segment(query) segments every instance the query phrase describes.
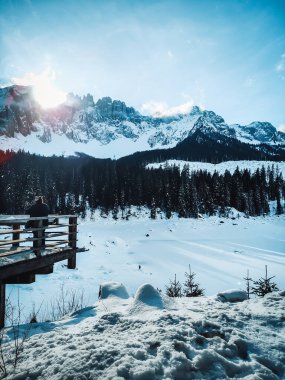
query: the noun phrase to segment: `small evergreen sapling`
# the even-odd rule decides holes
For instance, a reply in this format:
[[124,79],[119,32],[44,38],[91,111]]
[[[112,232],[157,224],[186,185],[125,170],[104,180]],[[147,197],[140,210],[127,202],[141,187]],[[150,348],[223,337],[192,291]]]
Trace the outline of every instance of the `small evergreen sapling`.
[[249,277],[249,270],[247,270],[247,275],[244,279],[246,282],[246,286],[247,298],[250,299],[250,294],[252,294],[250,282],[254,281],[252,280],[253,279]]
[[174,281],[170,280],[170,285],[168,286],[166,286],[166,295],[170,297],[181,297],[182,295],[182,290],[180,282],[176,280],[176,275],[175,273],[175,277]]
[[276,276],[268,277],[267,276],[267,264],[265,267],[265,278],[262,277],[256,281],[253,282],[254,286],[252,286],[252,293],[257,295],[258,296],[264,297],[265,295],[274,291],[278,291],[279,290],[276,284],[270,280]]
[[185,272],[186,279],[184,283],[185,288],[184,289],[183,294],[187,297],[196,297],[203,296],[204,294],[204,289],[200,288],[200,286],[199,284],[195,282],[195,278],[196,274],[195,273],[191,271],[191,267],[189,264],[189,273]]

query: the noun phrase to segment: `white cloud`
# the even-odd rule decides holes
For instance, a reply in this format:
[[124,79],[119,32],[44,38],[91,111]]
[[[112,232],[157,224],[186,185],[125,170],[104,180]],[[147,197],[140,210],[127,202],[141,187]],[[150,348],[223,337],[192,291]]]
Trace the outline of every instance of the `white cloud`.
[[15,84],[25,86],[31,86],[35,85],[40,81],[53,81],[56,79],[56,75],[55,71],[49,68],[47,68],[42,72],[38,74],[31,72],[26,73],[21,77],[15,77],[11,78],[12,82]]
[[180,114],[186,114],[190,112],[194,104],[193,100],[190,100],[180,105],[170,107],[166,102],[161,102],[151,101],[143,104],[141,108],[142,113],[146,113],[151,115],[155,117],[163,117],[174,116]]
[[285,132],[285,124],[280,124],[277,129],[278,131]]
[[280,59],[275,68],[276,71],[279,72],[285,71],[285,53],[283,53],[280,58]]

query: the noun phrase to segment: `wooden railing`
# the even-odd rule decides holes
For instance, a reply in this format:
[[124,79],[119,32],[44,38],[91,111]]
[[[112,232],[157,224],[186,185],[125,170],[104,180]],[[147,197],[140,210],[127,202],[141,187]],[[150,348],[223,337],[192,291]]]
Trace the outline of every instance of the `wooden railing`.
[[[5,315],[5,288],[6,284],[19,284],[35,282],[36,275],[52,273],[54,263],[67,259],[68,263],[67,267],[70,269],[76,269],[76,252],[84,249],[77,249],[77,217],[73,215],[51,215],[47,217],[38,217],[34,218],[11,216],[0,219],[0,328],[4,327]],[[28,220],[32,227],[26,228]],[[48,226],[45,226],[47,220]]]
[[[10,217],[6,219],[0,219],[0,226],[4,226],[9,228],[0,229],[0,258],[6,256],[13,255],[27,251],[32,251],[39,257],[41,250],[50,250],[57,246],[67,245],[73,249],[76,249],[77,225],[77,217],[73,215],[54,215],[47,217],[17,218]],[[26,228],[25,227],[28,221],[32,223],[32,227]],[[43,239],[45,240],[45,246],[42,245]],[[46,221],[48,221],[48,225],[45,226]],[[5,239],[1,239],[5,235]]]

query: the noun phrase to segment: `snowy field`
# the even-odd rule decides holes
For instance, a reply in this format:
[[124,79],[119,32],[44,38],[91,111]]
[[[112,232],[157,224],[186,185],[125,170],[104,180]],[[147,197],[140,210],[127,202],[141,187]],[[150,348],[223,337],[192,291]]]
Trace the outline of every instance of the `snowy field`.
[[77,254],[77,270],[68,270],[65,262],[56,263],[54,273],[49,275],[38,275],[36,283],[18,286],[12,285],[7,286],[7,292],[16,303],[19,288],[20,300],[24,307],[23,314],[29,315],[34,303],[36,310],[41,306],[42,311],[50,301],[58,292],[63,283],[65,288],[83,291],[87,304],[93,304],[97,299],[99,284],[106,281],[123,282],[132,296],[140,285],[147,282],[165,291],[165,287],[175,274],[180,282],[184,282],[184,274],[190,263],[193,271],[197,274],[196,279],[205,290],[205,295],[213,295],[220,291],[234,288],[245,289],[244,278],[248,269],[251,277],[257,279],[264,275],[264,266],[268,265],[269,275],[276,275],[275,279],[280,289],[285,289],[285,215],[265,217],[228,219],[215,217],[200,219],[164,219],[150,220],[148,210],[145,214],[127,221],[123,220],[114,221],[111,217],[103,219],[96,215],[93,221],[79,221],[78,247],[86,247],[90,251]]
[[258,168],[261,169],[263,165],[265,168],[272,167],[272,165],[279,170],[285,179],[285,161],[278,162],[268,161],[249,161],[245,160],[235,161],[227,161],[216,164],[209,163],[203,162],[194,162],[179,160],[169,160],[164,162],[158,163],[148,164],[146,168],[158,168],[160,167],[165,168],[168,166],[177,166],[182,170],[185,165],[188,165],[190,172],[192,171],[205,170],[213,174],[216,171],[222,175],[227,169],[233,174],[237,167],[241,170],[247,169],[254,173]]
[[[217,297],[202,297],[195,299],[167,299],[159,294],[151,285],[145,284],[138,289],[134,298],[128,297],[127,290],[119,283],[108,283],[103,287],[102,298],[97,304],[60,321],[53,323],[34,324],[30,332],[32,336],[26,345],[16,372],[9,375],[8,379],[14,380],[35,379],[43,380],[47,379],[60,380],[64,379],[137,380],[239,379],[254,380],[266,380],[284,379],[285,361],[285,291],[273,293],[263,298],[247,300],[242,302],[224,302]],[[13,332],[8,329],[8,336]]]
[[[78,246],[89,248],[87,252],[77,254],[77,270],[68,270],[64,262],[56,264],[54,274],[37,276],[36,284],[6,287],[11,298],[16,304],[18,289],[23,313],[29,314],[32,305],[43,310],[64,284],[65,289],[76,289],[84,292],[87,307],[56,322],[35,323],[30,330],[31,337],[27,342],[16,372],[9,374],[8,379],[15,380],[110,379],[157,380],[218,379],[242,378],[248,380],[285,379],[285,215],[251,218],[237,217],[237,213],[230,219],[213,217],[201,219],[165,219],[149,220],[149,212],[127,221],[115,221],[110,218],[103,219],[96,215],[93,221],[80,221]],[[254,298],[240,302],[224,302],[226,294],[220,298],[217,293],[230,289],[245,289],[244,278],[248,269],[252,278],[257,279],[264,275],[264,265],[268,265],[269,275],[276,275],[274,279],[281,291],[268,295],[264,298]],[[175,273],[180,281],[184,282],[184,273],[188,268],[189,263],[197,275],[196,279],[204,289],[207,296],[194,299],[170,299],[164,295],[165,286]],[[4,338],[7,343],[14,333],[9,327]],[[105,283],[101,296],[98,301],[99,284]],[[161,295],[156,288],[163,289]]]

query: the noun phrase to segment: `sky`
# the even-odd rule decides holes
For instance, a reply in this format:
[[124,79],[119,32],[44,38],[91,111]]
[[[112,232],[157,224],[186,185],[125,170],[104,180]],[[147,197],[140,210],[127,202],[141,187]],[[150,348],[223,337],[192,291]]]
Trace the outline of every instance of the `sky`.
[[247,124],[255,120],[270,122],[279,129],[285,128],[285,0],[149,0],[130,1],[124,0],[111,1],[105,0],[6,0],[0,2],[0,85],[4,86],[13,83],[25,84],[34,78],[44,78],[52,83],[61,93],[92,94],[95,100],[106,95],[123,101],[144,113],[168,114],[190,110],[193,104],[215,111],[229,123]]

